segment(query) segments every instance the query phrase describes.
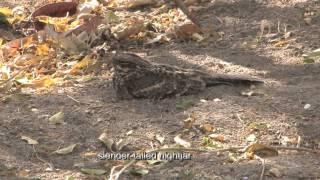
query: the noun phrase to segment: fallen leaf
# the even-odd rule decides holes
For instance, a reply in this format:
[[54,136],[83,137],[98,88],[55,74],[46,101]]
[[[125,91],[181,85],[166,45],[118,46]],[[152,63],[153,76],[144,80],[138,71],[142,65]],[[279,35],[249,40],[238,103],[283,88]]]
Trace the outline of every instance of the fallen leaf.
[[98,175],[96,176],[102,175],[106,173],[107,173],[107,171],[103,169],[98,169],[84,168],[79,169],[82,170],[80,171],[86,174],[93,175]]
[[158,159],[153,159],[151,160],[147,160],[147,163],[151,165],[158,165],[162,163],[165,163],[166,161]]
[[[71,16],[76,13],[77,7],[78,4],[75,2],[59,2],[55,3],[47,4],[35,10],[31,15],[32,18],[35,19],[35,17],[39,16],[58,17],[64,17],[68,14],[70,16]],[[39,30],[43,29],[45,25],[42,23],[38,21],[35,21],[35,29],[39,31]]]
[[36,55],[41,56],[47,56],[49,53],[49,45],[47,44],[41,44],[37,46],[36,49]]
[[209,133],[213,132],[214,128],[214,126],[213,125],[208,123],[203,123],[205,124],[201,124],[200,127],[201,131],[206,134]]
[[96,152],[89,151],[91,152],[87,152],[81,153],[80,157],[81,156],[83,158],[94,158],[98,156],[98,153]]
[[194,33],[195,34],[199,34],[201,37],[201,30],[198,26],[193,23],[189,22],[185,23],[186,22],[179,24],[175,26],[174,31],[174,35],[180,39],[191,39]]
[[225,140],[225,136],[221,134],[210,134],[209,137],[216,141],[223,142],[227,141]]
[[124,147],[131,143],[132,139],[129,137],[125,138],[127,139],[121,139],[117,142],[116,143],[115,145],[117,146],[115,147],[117,151],[121,151]]
[[148,169],[140,168],[134,168],[130,170],[130,174],[131,173],[135,175],[140,175],[141,176],[146,175],[150,172],[149,171]]
[[155,138],[160,144],[161,145],[162,145],[165,139],[165,137],[158,134],[157,135],[156,133]]
[[182,139],[180,134],[178,135],[175,137],[174,136],[174,141],[178,144],[186,148],[187,148],[191,147],[191,143],[186,141]]
[[99,1],[95,0],[89,0],[91,1],[87,1],[83,3],[82,3],[79,5],[77,13],[79,14],[84,13],[90,13],[92,12],[99,7],[100,4]]
[[119,25],[113,28],[113,30],[112,30],[115,37],[120,40],[126,39],[133,35],[135,35],[142,31],[144,29],[144,25],[143,21],[137,19],[133,19],[132,22],[130,22],[124,25],[123,24],[119,24]]
[[134,131],[132,130],[129,131],[125,134],[128,136],[132,135]]
[[21,136],[21,139],[27,141],[28,144],[33,145],[39,144],[38,141],[35,140],[29,137],[25,136]]
[[221,145],[220,146],[217,142],[213,141],[210,137],[203,137],[201,141],[201,145],[206,147],[209,148],[213,148],[215,149],[220,147]]
[[60,124],[64,123],[64,114],[63,112],[59,112],[55,114],[49,118],[49,123],[52,124]]
[[311,105],[309,104],[305,104],[304,107],[305,110],[309,109],[310,107],[311,109]]
[[184,125],[183,127],[186,129],[191,129],[196,119],[194,113],[192,113],[187,119],[183,121]]
[[191,99],[183,99],[185,100],[181,100],[181,101],[176,103],[176,108],[179,110],[184,110],[189,108],[195,105],[194,101]]
[[10,8],[6,7],[0,7],[0,13],[4,15],[5,16],[11,16],[12,14],[12,10]]
[[271,157],[276,156],[278,155],[278,151],[275,149],[269,147],[262,144],[256,143],[254,143],[245,148],[245,150],[246,154],[249,159],[253,159],[254,155],[258,155],[258,156],[263,158],[266,157]]
[[31,83],[30,87],[35,88],[49,88],[56,84],[57,80],[58,79],[54,79],[50,76],[46,76],[42,77],[42,78],[31,81]]
[[79,62],[73,65],[71,69],[70,73],[74,75],[75,73],[76,75],[78,71],[82,69],[87,68],[91,65],[94,64],[93,58],[92,60],[89,56],[87,56]]
[[249,130],[258,131],[267,131],[268,129],[268,125],[266,123],[260,122],[253,122],[249,124],[248,127]]
[[62,154],[63,155],[68,154],[72,152],[73,152],[73,151],[77,144],[73,144],[71,145],[70,145],[67,147],[54,151],[54,153],[58,154]]
[[114,143],[114,140],[109,138],[108,137],[107,133],[102,133],[99,137],[98,139],[102,142],[107,146],[108,150],[112,151],[112,147]]
[[256,136],[254,134],[250,134],[246,139],[247,142],[252,142],[256,141]]
[[273,168],[275,167],[271,168],[269,171],[269,174],[274,177],[278,177],[276,178],[282,177],[283,174],[282,173],[278,168]]
[[72,176],[68,176],[64,179],[67,180],[77,180]]

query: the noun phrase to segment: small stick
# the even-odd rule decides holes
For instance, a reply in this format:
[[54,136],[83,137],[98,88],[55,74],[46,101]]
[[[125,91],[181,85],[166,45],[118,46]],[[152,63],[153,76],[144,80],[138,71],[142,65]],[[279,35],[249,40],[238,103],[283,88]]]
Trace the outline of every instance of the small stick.
[[123,168],[119,171],[117,173],[113,174],[114,170],[118,167],[119,167],[121,166],[116,166],[111,169],[110,177],[109,180],[118,180],[120,176],[125,170],[136,162],[136,160],[131,160],[130,162],[123,166]]
[[81,102],[78,100],[77,100],[71,96],[67,94],[66,96],[72,100],[80,104]]
[[18,72],[8,79],[0,83],[0,86],[7,83],[8,82],[12,80],[26,69],[32,66],[27,66],[23,68],[18,71]]
[[51,163],[45,160],[39,156],[36,150],[34,145],[33,144],[33,148],[36,158],[42,162],[48,165],[51,170],[55,170],[54,165]]
[[265,159],[262,158],[256,155],[255,154],[255,158],[261,161],[262,164],[262,168],[259,180],[263,180],[264,179],[265,169]]

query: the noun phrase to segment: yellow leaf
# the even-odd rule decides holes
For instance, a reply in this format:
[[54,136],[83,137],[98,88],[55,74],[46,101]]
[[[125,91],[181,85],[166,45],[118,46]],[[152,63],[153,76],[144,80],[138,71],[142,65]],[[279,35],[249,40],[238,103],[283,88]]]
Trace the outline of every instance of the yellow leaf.
[[208,123],[203,123],[205,124],[200,125],[200,129],[201,129],[203,133],[208,133],[213,132],[214,128],[214,126],[213,125]]
[[70,72],[72,74],[77,74],[78,70],[84,69],[93,64],[94,63],[93,59],[92,59],[87,56],[88,57],[86,57],[79,62],[73,65]]
[[49,53],[49,48],[48,44],[40,44],[42,45],[38,45],[36,51],[36,55],[41,56],[47,56]]
[[2,38],[0,38],[0,48],[4,43],[4,39]]
[[10,8],[6,7],[1,7],[0,9],[0,13],[6,16],[11,16],[12,14],[12,10]]
[[27,36],[29,37],[26,37],[22,39],[21,39],[20,43],[21,41],[22,48],[28,48],[34,41],[32,36]]
[[33,80],[32,83],[32,87],[35,88],[47,88],[52,87],[55,83],[56,85],[56,80],[49,76],[46,76],[42,78],[37,80]]
[[[69,24],[68,24],[71,19],[70,17],[59,17],[61,18],[53,17],[43,16],[39,16],[35,18],[37,19],[41,22],[45,23],[46,24],[51,24],[55,27],[55,31],[58,32],[64,32],[69,29],[70,29],[70,28]],[[71,25],[74,26],[74,25],[75,24]]]

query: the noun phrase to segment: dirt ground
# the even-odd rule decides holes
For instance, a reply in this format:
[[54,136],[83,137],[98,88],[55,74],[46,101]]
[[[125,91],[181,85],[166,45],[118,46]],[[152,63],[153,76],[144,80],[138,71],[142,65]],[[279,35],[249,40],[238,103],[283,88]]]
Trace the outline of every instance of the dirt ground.
[[[308,1],[298,0],[276,1],[271,0],[251,1],[245,0],[233,1],[221,0],[210,3],[203,3],[202,8],[195,13],[203,26],[211,25],[224,34],[222,40],[202,43],[196,43],[192,41],[175,42],[147,47],[132,45],[128,51],[136,53],[154,62],[172,64],[182,67],[203,69],[209,72],[216,72],[230,74],[245,74],[263,79],[267,83],[257,89],[263,95],[246,97],[239,94],[247,88],[223,86],[213,87],[197,95],[160,100],[141,100],[119,101],[115,99],[115,93],[112,88],[110,74],[98,75],[92,79],[67,87],[56,87],[46,94],[14,94],[5,101],[0,101],[0,179],[22,179],[26,177],[36,179],[65,179],[68,175],[78,179],[102,179],[107,176],[114,162],[104,161],[97,161],[95,156],[87,156],[88,152],[99,153],[105,150],[104,145],[97,139],[102,132],[106,132],[109,137],[119,139],[132,130],[138,140],[128,145],[128,150],[151,149],[150,142],[146,138],[158,134],[165,136],[165,144],[174,144],[173,138],[181,132],[182,122],[193,112],[196,117],[196,124],[207,122],[214,124],[217,134],[223,134],[227,140],[222,146],[244,146],[249,144],[246,139],[252,132],[262,144],[294,147],[299,143],[301,147],[320,149],[320,93],[320,67],[318,63],[307,64],[303,62],[302,54],[320,47],[320,1]],[[207,153],[193,153],[193,160],[174,161],[160,165],[153,165],[148,174],[141,177],[125,172],[119,179],[259,179],[262,167],[259,160],[230,161],[230,155],[226,152],[218,155]],[[298,151],[278,151],[280,156],[265,158],[265,179],[320,179],[320,155]],[[264,35],[260,40],[260,23],[264,18],[275,23],[288,24],[287,31],[292,33],[293,40],[283,46],[275,46],[270,35]],[[82,167],[97,167],[107,169],[106,176],[93,177],[79,172]],[[193,147],[201,148],[200,141],[206,135],[195,133],[183,136]],[[47,118],[60,111],[65,112],[65,123],[61,125],[50,125]],[[55,150],[75,143],[79,144],[72,153],[65,155],[51,154]],[[317,13],[308,26],[305,22],[303,15],[305,11],[311,9]],[[254,122],[266,124],[266,128],[251,132],[247,127]],[[37,140],[39,144],[34,147],[21,140],[21,134]],[[193,106],[180,110],[176,105],[183,101],[193,101]],[[277,28],[275,24],[269,34],[277,33]],[[55,170],[49,170],[49,164],[53,165]],[[311,104],[309,109],[304,108],[306,104]]]

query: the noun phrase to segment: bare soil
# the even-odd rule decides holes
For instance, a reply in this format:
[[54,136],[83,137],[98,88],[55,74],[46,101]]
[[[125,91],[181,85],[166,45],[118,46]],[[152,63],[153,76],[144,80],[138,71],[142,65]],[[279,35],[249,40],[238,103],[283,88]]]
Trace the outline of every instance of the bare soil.
[[[93,177],[79,172],[80,167],[97,167],[109,170],[116,163],[108,161],[97,161],[95,157],[83,155],[89,152],[99,153],[105,150],[104,145],[97,139],[102,132],[106,132],[110,138],[118,139],[125,136],[126,132],[133,130],[138,140],[134,143],[128,145],[128,150],[137,150],[151,147],[148,138],[156,134],[165,136],[165,144],[174,144],[173,138],[182,132],[182,121],[193,112],[196,117],[196,124],[208,122],[214,125],[218,133],[224,135],[227,140],[223,146],[248,146],[247,135],[254,133],[259,141],[268,145],[284,145],[283,139],[301,139],[299,143],[301,147],[320,149],[320,93],[320,67],[318,63],[307,64],[303,62],[302,54],[320,47],[319,2],[298,0],[278,1],[269,0],[255,1],[240,0],[236,1],[219,0],[212,3],[202,3],[200,10],[194,12],[204,26],[211,25],[218,32],[223,32],[222,40],[199,43],[191,41],[175,42],[149,47],[131,46],[129,51],[136,53],[154,62],[173,64],[181,67],[202,69],[211,72],[231,74],[245,74],[261,78],[266,82],[265,86],[256,89],[264,95],[246,97],[239,94],[247,88],[223,86],[209,88],[204,92],[197,95],[160,100],[141,100],[119,101],[115,99],[115,93],[112,88],[110,75],[98,75],[88,81],[79,83],[69,87],[57,87],[45,94],[14,94],[0,102],[0,179],[21,179],[25,177],[45,179],[63,179],[67,176],[72,176],[76,179],[103,179],[103,176]],[[247,160],[232,162],[227,152],[218,155],[206,153],[193,153],[193,159],[189,161],[175,161],[152,167],[147,175],[141,177],[125,172],[120,179],[259,179],[262,168],[260,160]],[[265,159],[265,179],[320,179],[320,158],[318,154],[296,151],[279,151],[279,156]],[[263,19],[269,20],[275,24],[270,33],[277,33],[277,21],[288,23],[287,29],[295,40],[279,47],[269,41],[272,37],[265,35],[259,40],[260,24]],[[61,125],[50,125],[47,118],[60,111],[65,112],[65,123]],[[200,148],[200,141],[205,135],[197,133],[182,136],[195,147]],[[65,155],[51,154],[55,150],[75,143],[79,144],[72,153]],[[303,15],[305,11],[312,9],[317,13],[310,26],[305,23]],[[267,129],[250,132],[248,125],[254,122],[267,124]],[[21,134],[38,140],[39,144],[33,147],[21,139]],[[188,100],[194,102],[193,106],[182,110],[177,108],[177,104]],[[288,141],[287,146],[297,146],[297,141]],[[49,164],[53,165],[56,170],[52,171],[48,170]],[[308,109],[303,108],[307,104],[312,106]],[[222,100],[217,103],[216,98]]]

